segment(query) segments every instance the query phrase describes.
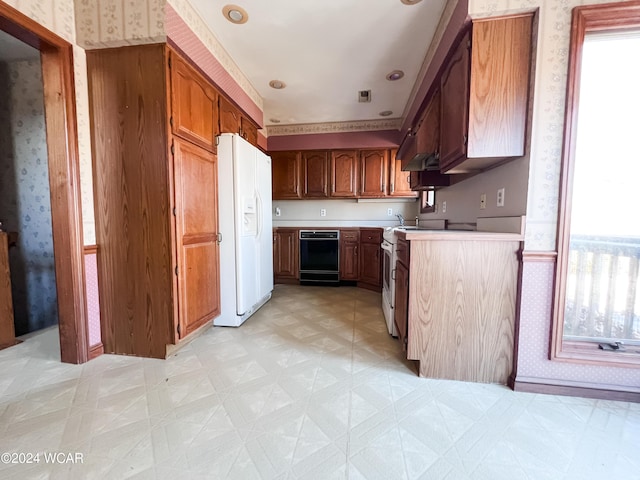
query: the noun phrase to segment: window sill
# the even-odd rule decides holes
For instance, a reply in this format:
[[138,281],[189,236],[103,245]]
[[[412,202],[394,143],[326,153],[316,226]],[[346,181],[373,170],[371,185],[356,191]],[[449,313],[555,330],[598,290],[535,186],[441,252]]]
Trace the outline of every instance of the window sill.
[[627,346],[625,351],[605,351],[598,348],[598,343],[574,341],[563,341],[561,347],[561,351],[552,352],[551,360],[563,361],[573,363],[590,364],[595,365],[616,367],[635,368],[640,368],[640,346],[635,345],[631,346]]

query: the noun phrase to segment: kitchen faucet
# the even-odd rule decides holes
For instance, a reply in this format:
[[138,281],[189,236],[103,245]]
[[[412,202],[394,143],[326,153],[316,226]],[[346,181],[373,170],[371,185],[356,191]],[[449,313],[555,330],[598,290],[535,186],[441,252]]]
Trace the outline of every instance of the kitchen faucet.
[[404,226],[405,222],[405,220],[402,214],[396,214],[396,216],[398,219],[400,223],[400,226]]

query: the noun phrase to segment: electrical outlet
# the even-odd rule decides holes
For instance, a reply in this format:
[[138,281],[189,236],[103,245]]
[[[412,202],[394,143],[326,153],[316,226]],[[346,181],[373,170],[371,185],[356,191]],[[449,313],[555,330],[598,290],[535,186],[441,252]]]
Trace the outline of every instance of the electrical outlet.
[[275,216],[281,216],[281,211],[280,207],[276,207],[275,210]]
[[480,197],[480,209],[486,209],[486,195],[484,192]]
[[320,210],[320,215],[321,217],[325,217],[326,215],[326,208],[325,210],[324,208]]
[[443,214],[446,213],[447,207],[447,203],[448,202],[444,201],[442,203],[442,212]]
[[497,190],[497,201],[496,203],[497,207],[504,207],[505,201],[505,189],[504,187]]
[[393,214],[393,210],[392,208],[388,208],[387,210],[387,214],[388,216],[392,216]]

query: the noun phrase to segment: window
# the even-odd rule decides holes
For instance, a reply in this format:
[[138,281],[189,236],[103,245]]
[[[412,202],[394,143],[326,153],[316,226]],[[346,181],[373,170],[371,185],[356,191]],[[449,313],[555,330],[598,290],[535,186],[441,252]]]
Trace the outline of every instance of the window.
[[555,312],[551,358],[640,365],[640,214],[638,210],[638,191],[640,187],[640,152],[638,143],[640,132],[640,2],[630,2],[600,6],[578,7],[573,13],[567,100],[565,142],[562,171]]

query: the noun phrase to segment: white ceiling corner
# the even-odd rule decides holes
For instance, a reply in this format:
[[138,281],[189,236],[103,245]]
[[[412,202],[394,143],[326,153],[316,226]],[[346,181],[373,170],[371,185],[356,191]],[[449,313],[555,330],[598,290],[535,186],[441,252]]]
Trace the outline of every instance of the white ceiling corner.
[[[209,29],[264,100],[264,119],[270,135],[283,135],[285,131],[300,133],[375,130],[399,127],[406,107],[446,4],[446,0],[424,0],[415,5],[407,6],[396,0],[325,0],[318,2],[291,0],[233,0],[229,2],[218,0],[189,0]],[[222,16],[222,8],[229,3],[234,3],[249,12],[249,22],[239,25],[230,23]],[[358,103],[357,91],[371,89],[372,103]],[[395,82],[386,81],[386,74],[397,69],[405,71],[405,77]],[[280,90],[271,89],[268,84],[273,78],[286,82],[287,88]],[[381,118],[379,112],[391,109],[394,118]],[[277,125],[271,118],[281,121]]]

